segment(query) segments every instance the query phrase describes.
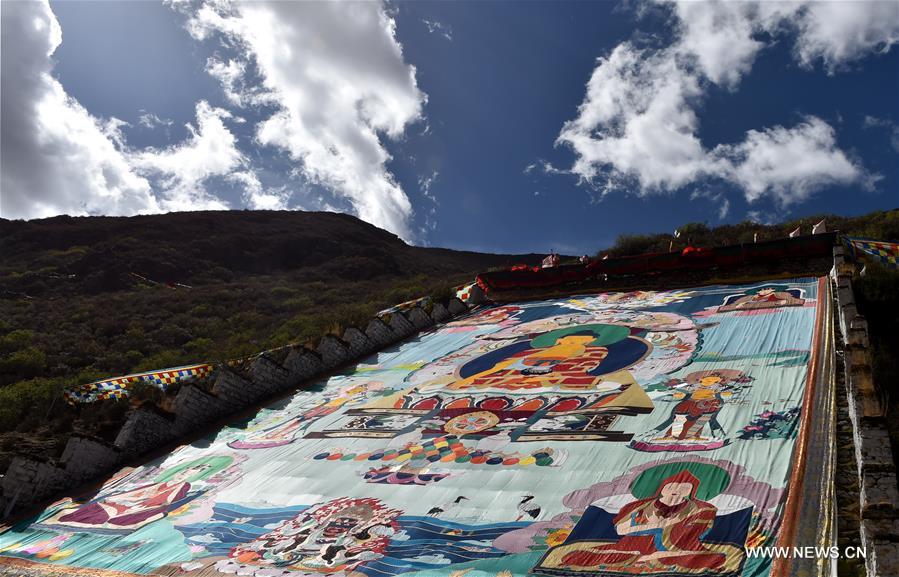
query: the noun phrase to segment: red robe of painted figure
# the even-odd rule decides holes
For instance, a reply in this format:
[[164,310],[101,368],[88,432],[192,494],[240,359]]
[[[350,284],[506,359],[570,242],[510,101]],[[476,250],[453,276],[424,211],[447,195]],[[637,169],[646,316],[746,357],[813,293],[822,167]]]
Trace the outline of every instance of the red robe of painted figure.
[[571,567],[588,567],[626,565],[650,561],[687,569],[717,568],[724,564],[726,555],[708,550],[700,539],[711,529],[717,510],[712,504],[696,499],[699,480],[686,470],[662,481],[655,496],[635,501],[624,506],[613,520],[617,531],[622,537],[618,542],[570,552],[562,558],[563,563]]

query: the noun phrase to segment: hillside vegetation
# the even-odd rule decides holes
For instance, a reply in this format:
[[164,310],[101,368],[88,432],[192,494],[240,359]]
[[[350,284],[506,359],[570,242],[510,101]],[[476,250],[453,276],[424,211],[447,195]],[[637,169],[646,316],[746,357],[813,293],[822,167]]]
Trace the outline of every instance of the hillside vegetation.
[[426,295],[448,299],[451,287],[471,280],[478,271],[520,262],[538,263],[539,255],[504,256],[409,246],[394,235],[347,215],[333,213],[232,211],[184,213],[131,217],[59,217],[25,222],[0,220],[0,340],[0,430],[8,433],[0,439],[0,472],[8,452],[14,449],[53,455],[72,431],[110,438],[117,430],[128,404],[111,401],[76,410],[67,407],[60,396],[64,386],[138,371],[247,356],[268,348],[316,339],[330,330],[365,322],[375,313],[396,303]]

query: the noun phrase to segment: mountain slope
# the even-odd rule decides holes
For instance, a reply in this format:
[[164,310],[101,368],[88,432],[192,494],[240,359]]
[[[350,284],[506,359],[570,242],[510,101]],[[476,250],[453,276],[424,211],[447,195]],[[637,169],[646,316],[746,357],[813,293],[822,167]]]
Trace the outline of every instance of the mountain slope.
[[402,301],[430,294],[448,298],[452,286],[471,280],[478,271],[519,262],[537,263],[540,255],[496,255],[409,246],[392,234],[347,215],[333,213],[228,211],[185,213],[130,217],[59,217],[25,222],[0,220],[0,388],[0,431],[16,429],[20,434],[6,437],[0,448],[0,462],[5,448],[27,449],[27,443],[38,443],[31,452],[50,455],[71,430],[104,436],[115,432],[125,406],[73,410],[60,406],[61,387],[136,371],[245,356],[292,342],[312,340],[337,327],[366,322],[375,312]]

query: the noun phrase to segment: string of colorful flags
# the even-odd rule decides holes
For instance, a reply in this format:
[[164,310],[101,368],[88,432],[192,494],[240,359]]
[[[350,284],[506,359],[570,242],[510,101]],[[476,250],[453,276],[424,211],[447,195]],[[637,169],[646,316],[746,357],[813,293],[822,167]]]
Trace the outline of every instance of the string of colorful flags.
[[860,256],[876,261],[880,264],[892,269],[899,270],[899,243],[893,243],[864,238],[852,237],[845,237],[845,241],[854,259],[858,260]]
[[63,393],[65,400],[70,404],[88,403],[108,399],[122,399],[126,397],[128,389],[135,384],[144,383],[152,385],[163,391],[167,390],[171,385],[197,381],[211,374],[213,368],[211,364],[197,364],[129,375],[101,380],[90,383],[67,388]]

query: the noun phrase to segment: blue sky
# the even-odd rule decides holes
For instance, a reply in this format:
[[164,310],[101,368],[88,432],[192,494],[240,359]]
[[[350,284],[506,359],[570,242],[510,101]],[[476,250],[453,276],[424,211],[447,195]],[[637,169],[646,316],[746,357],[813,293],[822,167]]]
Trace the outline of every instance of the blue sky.
[[345,3],[255,2],[251,4],[65,1],[2,3],[2,183],[0,213],[4,218],[35,218],[61,214],[134,214],[178,210],[259,208],[337,210],[355,214],[416,244],[496,252],[593,253],[623,233],[669,231],[686,222],[729,223],[749,219],[766,222],[825,212],[855,214],[899,206],[899,21],[899,2],[764,3],[679,2],[457,2]]

